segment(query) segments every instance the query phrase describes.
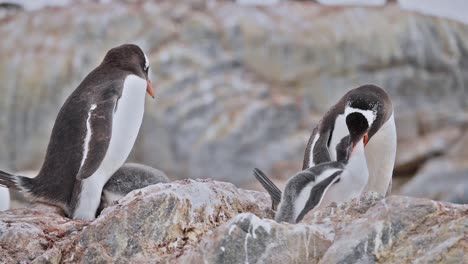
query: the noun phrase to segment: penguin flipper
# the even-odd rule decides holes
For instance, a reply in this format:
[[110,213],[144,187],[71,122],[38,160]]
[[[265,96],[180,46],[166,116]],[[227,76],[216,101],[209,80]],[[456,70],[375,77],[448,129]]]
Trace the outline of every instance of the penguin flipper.
[[110,142],[112,131],[113,113],[117,103],[117,97],[115,96],[108,99],[92,105],[89,112],[86,126],[87,128],[87,135],[84,140],[84,152],[80,169],[76,177],[79,181],[85,179],[91,176],[97,170],[104,158]]
[[336,145],[337,161],[339,161],[344,162],[348,160],[350,156],[351,152],[350,145],[352,145],[351,141],[350,140],[350,136],[348,135],[344,137],[340,140],[340,142]]
[[296,223],[302,220],[305,215],[310,211],[316,207],[319,206],[324,196],[329,189],[333,184],[338,182],[342,173],[342,171],[337,171],[330,176],[324,180],[314,185],[315,186],[311,189],[311,193],[308,199],[304,208],[299,215],[296,220]]
[[255,178],[256,178],[270,195],[272,200],[272,207],[276,209],[281,200],[281,196],[282,194],[278,187],[259,169],[258,168],[254,168],[253,170]]

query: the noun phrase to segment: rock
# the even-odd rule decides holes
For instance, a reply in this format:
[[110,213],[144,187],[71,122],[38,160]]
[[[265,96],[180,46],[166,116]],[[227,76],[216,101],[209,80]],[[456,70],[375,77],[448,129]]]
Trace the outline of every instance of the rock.
[[[452,203],[463,204],[468,204],[468,185],[465,181],[465,183],[458,184],[458,186],[454,186],[456,187],[453,189],[451,194],[448,194],[444,200],[445,200]],[[468,176],[468,171],[465,175],[465,178],[467,174]]]
[[467,250],[468,205],[457,205],[401,196],[391,196],[383,199],[381,195],[370,193],[363,195],[361,199],[342,204],[335,204],[306,216],[300,224],[277,223],[271,219],[274,213],[270,210],[271,202],[266,193],[238,189],[233,184],[206,180],[185,180],[176,182],[155,185],[134,191],[112,206],[105,209],[100,217],[91,223],[64,218],[57,208],[39,205],[33,208],[12,210],[0,213],[0,259],[6,263],[207,263],[338,263],[342,262],[365,263],[402,263],[417,260],[423,262],[461,263]]
[[269,219],[261,219],[251,213],[237,215],[228,224],[218,229],[215,233],[207,238],[198,246],[196,250],[181,257],[178,261],[180,263],[317,263],[331,243],[332,239],[329,234],[329,230],[325,228],[301,224],[292,225],[288,224],[279,224]]
[[200,245],[195,249],[188,251],[176,261],[183,263],[240,263],[244,262],[255,263],[318,263],[333,242],[336,233],[350,222],[364,213],[379,200],[383,197],[375,193],[366,195],[362,200],[338,206],[334,204],[320,211],[307,215],[300,224],[277,223],[270,219],[261,219],[254,215],[249,213],[237,215],[226,224],[220,227],[212,234],[203,239]]
[[419,169],[427,160],[441,154],[447,153],[452,145],[459,140],[462,135],[461,129],[456,127],[450,127],[417,138],[410,141],[404,142],[399,144],[397,150],[397,155],[395,163],[395,170],[397,174],[413,173]]
[[455,263],[461,261],[465,256],[468,245],[466,244],[468,207],[434,202],[429,200],[397,196],[393,196],[379,201],[377,196],[372,194],[363,198],[364,205],[355,202],[338,206],[339,210],[328,209],[315,215],[304,223],[293,225],[283,223],[279,224],[270,219],[261,219],[251,214],[238,215],[219,228],[212,234],[204,238],[198,248],[188,251],[177,260],[181,263],[349,263],[399,263],[413,261]]
[[266,194],[238,189],[228,183],[215,182],[208,180],[185,180],[180,182],[150,186],[141,190],[135,191],[121,200],[115,206],[105,209],[100,217],[83,230],[67,250],[62,259],[63,263],[74,263],[78,262],[97,263],[101,261],[126,263],[135,262],[159,262],[168,256],[180,254],[182,251],[197,245],[202,237],[235,215],[247,211],[256,214],[260,217],[271,217],[270,204]]
[[20,209],[0,212],[0,258],[2,263],[29,263],[33,261],[35,263],[59,263],[62,253],[60,249],[75,239],[76,236],[86,223],[69,219],[64,217],[57,208],[40,205],[29,209]]
[[468,24],[468,20],[464,12],[468,9],[467,1],[459,0],[453,1],[451,5],[445,5],[444,1],[436,0],[423,0],[425,1],[417,0],[398,0],[399,5],[403,9],[430,15],[452,19],[459,21],[463,23]]
[[355,5],[362,6],[378,6],[385,5],[387,1],[388,0],[317,0],[318,3],[326,5],[343,6]]
[[[0,4],[5,5],[9,5],[16,6],[19,8],[24,9],[30,11],[36,10],[49,7],[61,7],[66,6],[71,4],[71,0],[40,0],[34,1],[14,0],[5,0]],[[82,1],[84,0],[79,0]]]
[[38,263],[74,263],[79,262],[94,263],[102,261],[136,262],[134,261],[157,262],[167,256],[180,254],[183,249],[193,247],[206,234],[235,215],[246,211],[256,214],[260,217],[273,217],[269,208],[271,203],[265,193],[237,189],[232,184],[202,180],[186,180],[179,182],[151,186],[131,193],[114,206],[105,209],[100,217],[92,223],[71,220],[63,217],[55,207],[40,206],[33,209],[18,209],[0,213],[0,258],[8,263],[24,261]]
[[453,147],[448,150],[445,155],[429,161],[425,164],[422,167],[412,179],[401,188],[400,193],[406,195],[417,197],[424,197],[436,200],[446,201],[456,203],[468,203],[468,195],[467,191],[468,181],[468,165],[466,161],[468,160],[468,152],[466,147],[468,144],[468,131],[465,131],[459,139],[453,143]]
[[430,201],[425,199],[417,199],[406,197],[392,196],[383,200],[370,209],[360,218],[356,219],[337,234],[334,242],[319,262],[324,263],[399,263],[411,261],[425,263],[439,262],[446,263],[457,263],[465,258],[468,247],[467,240],[468,206],[459,206]]
[[468,174],[468,164],[466,164],[466,160],[457,162],[442,156],[442,158],[432,160],[425,164],[411,180],[403,186],[400,192],[400,194],[417,197],[424,197],[436,200],[460,203],[468,203],[468,199],[467,195],[463,193],[466,187]]

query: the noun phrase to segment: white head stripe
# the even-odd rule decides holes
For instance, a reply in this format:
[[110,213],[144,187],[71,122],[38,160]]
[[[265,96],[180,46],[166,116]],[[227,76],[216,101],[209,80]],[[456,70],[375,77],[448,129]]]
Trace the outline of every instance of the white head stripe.
[[149,61],[147,56],[145,55],[147,54],[144,54],[145,58],[145,70],[149,68]]
[[351,106],[346,106],[344,115],[347,116],[352,113],[361,113],[367,120],[370,128],[375,120],[376,116],[373,110],[364,110],[356,108],[350,107]]

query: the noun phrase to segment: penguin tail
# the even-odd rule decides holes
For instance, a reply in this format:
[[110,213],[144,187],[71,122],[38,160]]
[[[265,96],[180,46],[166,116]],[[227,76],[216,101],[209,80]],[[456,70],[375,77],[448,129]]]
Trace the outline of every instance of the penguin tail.
[[23,176],[12,175],[12,174],[2,171],[0,171],[0,186],[3,186],[7,188],[12,189],[23,191],[27,191],[29,189],[27,185],[30,183],[31,179]]
[[10,189],[20,189],[20,187],[18,185],[16,176],[13,175],[3,171],[0,171],[0,185]]
[[281,200],[281,196],[282,194],[278,187],[259,169],[258,168],[254,168],[253,170],[254,176],[260,183],[270,195],[272,200],[272,209],[276,209]]

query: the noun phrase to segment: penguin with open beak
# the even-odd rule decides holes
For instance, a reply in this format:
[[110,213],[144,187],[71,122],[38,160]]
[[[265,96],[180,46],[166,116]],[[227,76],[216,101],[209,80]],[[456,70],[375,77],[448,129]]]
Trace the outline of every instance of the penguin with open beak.
[[75,219],[93,220],[101,200],[102,189],[111,176],[123,165],[133,147],[143,119],[146,92],[154,98],[153,88],[148,77],[149,65],[148,58],[138,45],[124,44],[108,51],[100,65],[88,74],[68,98],[60,110],[55,122],[47,149],[45,160],[36,178],[29,178],[0,171],[0,185],[21,190],[33,201],[40,201],[61,207],[66,215]]
[[397,142],[396,129],[393,112],[393,106],[389,95],[381,88],[374,85],[364,85],[349,91],[326,113],[312,132],[305,151],[303,165],[303,170],[324,162],[345,160],[346,156],[341,155],[337,147],[342,139],[348,132],[345,120],[348,113],[355,112],[360,112],[367,118],[370,127],[368,134],[364,140],[365,148],[369,171],[369,181],[364,191],[372,191],[377,192],[383,195],[388,195],[391,190],[392,177],[396,154],[396,148]]
[[340,155],[346,156],[346,160],[338,161],[325,162],[304,170],[289,179],[287,182],[283,193],[258,169],[254,169],[255,176],[262,184],[269,193],[275,206],[279,203],[278,211],[274,219],[278,222],[283,222],[296,223],[302,220],[307,213],[314,209],[326,206],[333,202],[344,202],[354,198],[359,197],[367,184],[369,175],[364,148],[364,142],[369,130],[369,122],[365,115],[359,112],[348,113],[345,121],[349,129],[349,134],[344,137],[340,140],[339,149]]

